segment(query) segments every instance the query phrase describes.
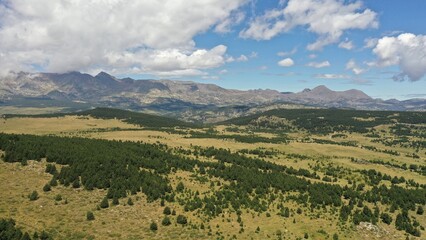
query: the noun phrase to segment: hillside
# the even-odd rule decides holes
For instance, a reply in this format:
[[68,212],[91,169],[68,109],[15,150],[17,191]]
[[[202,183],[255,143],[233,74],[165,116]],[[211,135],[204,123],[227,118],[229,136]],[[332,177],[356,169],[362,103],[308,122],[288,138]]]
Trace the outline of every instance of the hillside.
[[5,118],[21,117],[44,118],[48,118],[70,116],[89,116],[94,118],[105,119],[118,119],[124,122],[150,128],[157,128],[166,127],[170,128],[179,127],[191,127],[195,128],[197,125],[190,123],[185,122],[172,118],[149,114],[118,109],[108,108],[96,108],[89,110],[81,111],[70,113],[55,113],[49,114],[27,115],[6,114]]
[[329,133],[334,131],[367,132],[373,127],[380,125],[397,123],[406,124],[426,124],[426,112],[406,112],[384,111],[362,111],[352,110],[330,109],[276,109],[256,114],[232,119],[217,124],[253,125],[257,127],[274,129],[285,128],[286,124],[280,124],[279,119],[285,119],[293,125],[301,129],[314,133]]

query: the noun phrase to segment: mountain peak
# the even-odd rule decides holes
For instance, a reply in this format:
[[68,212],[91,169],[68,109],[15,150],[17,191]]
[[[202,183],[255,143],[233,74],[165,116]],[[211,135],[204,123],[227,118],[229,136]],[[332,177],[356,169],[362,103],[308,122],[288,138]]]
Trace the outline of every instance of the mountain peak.
[[312,91],[317,92],[329,92],[333,91],[331,90],[324,85],[320,85],[318,86],[313,89],[312,90]]
[[363,99],[361,98],[367,99],[371,99],[371,97],[367,95],[367,94],[360,90],[355,89],[351,89],[343,92],[346,94],[354,98]]
[[98,78],[102,78],[106,77],[111,78],[116,78],[111,75],[103,71],[100,72],[94,77]]
[[115,77],[105,72],[102,71],[96,75],[95,78],[100,80],[103,81],[112,81],[116,82],[118,80]]

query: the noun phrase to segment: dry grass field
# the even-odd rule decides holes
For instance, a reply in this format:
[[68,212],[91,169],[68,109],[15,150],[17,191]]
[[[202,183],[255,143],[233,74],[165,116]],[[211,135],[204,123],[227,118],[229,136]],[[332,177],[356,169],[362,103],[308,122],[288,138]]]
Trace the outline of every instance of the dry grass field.
[[[284,203],[292,209],[289,219],[278,216],[277,206],[280,200],[275,200],[267,211],[271,215],[250,210],[242,210],[241,218],[244,223],[244,232],[240,233],[240,228],[236,213],[225,210],[221,215],[204,223],[206,229],[199,229],[193,225],[199,226],[205,219],[202,215],[196,212],[186,212],[177,202],[165,204],[179,213],[185,214],[190,222],[189,226],[183,227],[175,223],[176,216],[171,216],[172,225],[165,227],[161,225],[164,207],[160,205],[160,201],[148,202],[144,194],[140,193],[132,197],[135,205],[130,207],[126,203],[127,199],[120,199],[120,205],[98,210],[97,206],[105,195],[106,190],[96,190],[90,191],[61,186],[55,187],[49,192],[43,192],[42,188],[50,180],[51,175],[44,172],[46,161],[32,161],[26,166],[16,163],[6,163],[0,160],[0,218],[14,218],[18,226],[27,231],[40,230],[44,229],[58,239],[214,239],[218,238],[233,239],[303,239],[306,233],[309,239],[333,239],[333,234],[337,233],[340,239],[405,239],[406,235],[403,231],[396,231],[394,224],[388,225],[380,222],[373,231],[350,223],[343,227],[339,225],[337,210],[329,207],[324,211],[312,211],[307,207],[301,207],[302,213],[294,212],[299,206],[293,203]],[[370,162],[377,159],[400,164],[426,164],[426,152],[420,150],[418,159],[407,157],[413,150],[401,147],[387,147],[379,143],[372,143],[370,139],[361,134],[353,133],[343,140],[333,139],[335,141],[355,141],[360,145],[366,145],[401,152],[401,156],[395,156],[358,147],[292,141],[288,144],[254,143],[243,143],[228,139],[198,138],[188,138],[183,135],[153,130],[145,130],[141,127],[116,120],[108,120],[85,117],[68,116],[52,118],[16,118],[0,119],[0,132],[44,135],[73,136],[112,140],[141,141],[151,143],[161,142],[171,147],[181,147],[188,150],[193,146],[224,148],[229,149],[233,152],[244,149],[256,149],[260,148],[278,151],[276,155],[264,160],[294,168],[311,169],[315,166],[322,167],[326,166],[341,167],[348,170],[344,177],[338,179],[337,184],[346,185],[349,179],[361,179],[360,175],[352,170],[373,169],[389,175],[411,179],[420,184],[426,184],[426,177],[416,172],[404,170]],[[181,181],[186,187],[187,194],[197,192],[203,195],[215,194],[210,182],[224,182],[220,179],[209,179],[206,183],[202,183],[189,173],[179,171],[169,175],[173,188]],[[41,197],[36,201],[29,201],[27,196],[36,189]],[[86,221],[86,211],[94,211],[95,221]],[[225,134],[235,134],[227,131],[225,126],[216,126],[214,129]],[[158,223],[158,231],[153,232],[148,229],[151,222]],[[422,226],[426,226],[426,215],[416,217]],[[289,154],[307,155],[307,159],[290,158]],[[313,136],[320,139],[331,139],[331,136]],[[258,136],[275,137],[270,133],[263,133]],[[364,162],[353,162],[350,158],[362,159]],[[317,172],[320,177],[326,176],[322,170]],[[302,132],[298,138],[302,139],[307,134]],[[61,195],[62,200],[55,200],[56,195]],[[379,205],[384,210],[388,207]],[[409,239],[417,239],[411,235]],[[290,135],[297,138],[297,134]],[[423,237],[426,232],[422,231]]]

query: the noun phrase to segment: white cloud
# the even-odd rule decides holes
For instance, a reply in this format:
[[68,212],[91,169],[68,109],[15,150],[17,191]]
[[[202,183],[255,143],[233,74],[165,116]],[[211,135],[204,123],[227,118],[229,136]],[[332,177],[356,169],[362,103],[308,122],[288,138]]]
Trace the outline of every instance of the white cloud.
[[248,61],[248,57],[244,55],[239,55],[241,56],[237,58],[236,61],[239,62],[243,62]]
[[307,26],[308,31],[315,33],[320,37],[316,41],[306,47],[310,50],[320,50],[326,45],[338,42],[344,31],[351,29],[360,29],[375,28],[378,26],[377,15],[375,12],[369,9],[363,9],[362,2],[358,1],[351,3],[345,4],[345,2],[340,0],[289,0],[286,6],[267,11],[262,15],[255,18],[251,21],[249,27],[240,32],[240,36],[244,38],[252,38],[258,40],[268,40],[281,33],[287,32],[298,26]]
[[210,50],[200,49],[193,51],[182,51],[174,48],[161,50],[140,50],[133,53],[127,52],[116,54],[111,53],[106,55],[106,65],[113,66],[110,70],[110,72],[115,74],[126,73],[131,65],[134,73],[148,73],[161,76],[177,74],[175,75],[184,76],[186,72],[189,75],[201,75],[205,74],[202,70],[221,66],[225,61],[226,46],[222,45],[218,45]]
[[208,76],[202,76],[201,78],[205,80],[219,80],[219,77],[217,76],[212,76],[206,75]]
[[368,38],[364,40],[364,48],[373,48],[377,45],[378,41],[378,39],[376,38]]
[[340,43],[339,43],[338,47],[341,48],[348,50],[350,50],[354,48],[354,46],[352,42],[353,41],[346,41],[348,40],[344,41]]
[[294,65],[294,61],[290,58],[286,58],[278,62],[278,65],[284,67],[289,67]]
[[366,71],[362,68],[357,65],[356,62],[352,59],[348,61],[346,65],[346,69],[349,70],[350,70],[357,75],[361,74]]
[[295,48],[294,48],[290,51],[282,51],[277,53],[278,56],[283,57],[294,55],[296,53],[297,53],[298,50],[296,46]]
[[249,56],[249,58],[257,58],[258,54],[257,52],[253,51],[252,51]]
[[228,70],[227,69],[223,69],[219,71],[219,74],[224,75],[222,74],[227,74],[228,72]]
[[203,69],[219,66],[224,63],[225,46],[220,45],[211,49],[197,49],[193,37],[198,34],[204,32],[228,19],[246,0],[225,1],[217,0],[201,0],[193,2],[189,5],[186,0],[169,0],[157,1],[153,0],[137,1],[114,0],[106,1],[87,0],[61,1],[40,0],[36,1],[14,0],[5,0],[0,2],[0,67],[3,71],[10,70],[31,70],[40,69],[44,71],[64,72],[74,70],[88,71],[95,69],[102,69],[108,71],[125,71],[137,73],[180,74],[190,74],[199,73]]
[[397,65],[401,68],[401,73],[394,76],[394,80],[402,81],[407,78],[412,81],[416,81],[419,80],[426,75],[426,35],[416,35],[409,33],[405,33],[395,37],[384,37],[378,40],[377,44],[373,50],[373,52],[377,57],[376,65],[384,67],[387,66]]
[[350,77],[351,76],[340,74],[318,74],[314,75],[315,78],[324,79],[349,79]]
[[245,15],[243,12],[237,11],[236,11],[228,17],[218,24],[216,26],[214,30],[219,33],[226,33],[230,32],[232,27],[239,24],[245,19]]
[[256,54],[258,53],[252,52],[250,56],[248,58],[247,56],[243,54],[238,57],[228,56],[226,57],[225,62],[229,63],[234,62],[245,62],[249,60],[249,58],[254,58],[258,55]]
[[311,62],[307,64],[307,66],[317,68],[329,67],[331,65],[329,61],[325,61],[321,62]]

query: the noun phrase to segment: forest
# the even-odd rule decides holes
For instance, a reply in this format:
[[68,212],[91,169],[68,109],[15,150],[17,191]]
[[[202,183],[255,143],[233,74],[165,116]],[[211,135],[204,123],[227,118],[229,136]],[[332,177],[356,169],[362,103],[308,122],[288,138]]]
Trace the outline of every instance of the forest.
[[320,134],[325,134],[334,132],[345,131],[352,132],[367,133],[372,127],[383,124],[390,124],[396,122],[400,124],[426,124],[426,112],[403,112],[381,111],[367,111],[355,110],[333,109],[278,109],[243,117],[231,119],[223,122],[223,124],[248,125],[251,125],[256,128],[287,128],[288,126],[281,124],[275,125],[268,124],[268,122],[261,124],[257,123],[255,120],[261,117],[273,116],[291,121],[291,123],[299,129],[307,131],[311,133]]

